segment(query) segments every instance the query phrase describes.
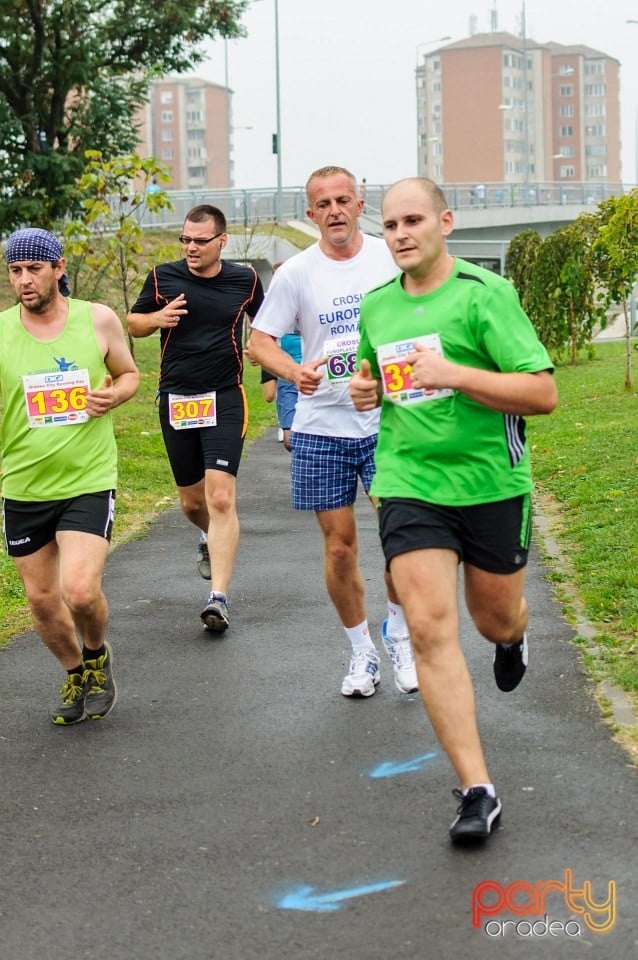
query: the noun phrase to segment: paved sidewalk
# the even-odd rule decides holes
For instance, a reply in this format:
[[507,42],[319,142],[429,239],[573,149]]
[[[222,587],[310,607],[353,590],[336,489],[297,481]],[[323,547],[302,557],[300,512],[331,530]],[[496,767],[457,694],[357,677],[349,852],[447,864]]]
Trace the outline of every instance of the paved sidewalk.
[[[207,590],[195,570],[196,535],[175,507],[163,515],[144,537],[112,553],[105,572],[120,699],[109,719],[62,729],[46,720],[60,680],[55,663],[31,632],[20,636],[0,656],[0,960],[334,960],[455,960],[470,956],[620,960],[637,956],[635,771],[605,726],[536,556],[530,567],[531,644],[529,673],[515,694],[503,695],[494,688],[490,649],[464,618],[461,630],[476,688],[483,739],[504,806],[501,828],[484,848],[469,852],[450,848],[447,832],[456,804],[450,792],[456,783],[416,696],[399,695],[385,657],[380,692],[367,701],[349,701],[338,694],[349,657],[344,635],[325,594],[320,540],[314,518],[289,510],[288,457],[270,432],[249,448],[239,475],[241,543],[231,597],[231,629],[220,637],[203,632],[198,618]],[[384,612],[381,554],[371,508],[360,504],[361,546],[372,628],[378,631]],[[593,931],[588,923],[602,925],[605,909],[579,911],[590,883],[589,896],[601,905],[610,890],[618,921],[606,936]],[[472,919],[473,901],[494,912]],[[540,882],[557,882],[540,900]],[[522,915],[526,905],[545,909]]]

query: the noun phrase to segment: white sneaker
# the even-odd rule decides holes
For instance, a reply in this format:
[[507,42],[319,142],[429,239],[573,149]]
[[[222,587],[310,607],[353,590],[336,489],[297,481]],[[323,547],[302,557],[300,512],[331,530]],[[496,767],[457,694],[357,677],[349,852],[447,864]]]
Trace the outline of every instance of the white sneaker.
[[409,637],[391,640],[387,635],[387,619],[382,625],[382,640],[393,666],[394,678],[395,685],[399,692],[407,694],[418,692],[418,681],[413,651]]
[[371,697],[376,691],[376,687],[380,681],[380,662],[376,652],[366,651],[352,656],[348,673],[342,683],[341,692],[342,696],[357,697]]

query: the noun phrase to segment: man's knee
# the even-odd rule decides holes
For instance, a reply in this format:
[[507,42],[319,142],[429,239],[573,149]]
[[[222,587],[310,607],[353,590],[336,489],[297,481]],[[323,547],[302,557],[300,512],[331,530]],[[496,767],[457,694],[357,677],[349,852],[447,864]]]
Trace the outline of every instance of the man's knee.
[[59,610],[62,598],[58,590],[46,589],[40,589],[32,585],[26,588],[27,598],[31,612],[35,620],[43,622],[51,619],[56,615]]
[[180,503],[183,513],[190,522],[196,523],[201,511],[206,509],[206,503],[203,486],[199,489],[190,488],[179,488]]
[[206,483],[206,503],[209,513],[226,514],[232,513],[236,507],[236,494],[234,478],[229,475],[227,480],[225,475],[224,479]]
[[63,599],[73,615],[88,616],[92,614],[96,607],[106,600],[99,583],[93,582],[76,582],[65,585],[62,592]]
[[486,610],[473,613],[474,624],[479,633],[486,639],[496,644],[507,643],[511,642],[516,631],[518,620],[518,615],[513,616],[495,611]]

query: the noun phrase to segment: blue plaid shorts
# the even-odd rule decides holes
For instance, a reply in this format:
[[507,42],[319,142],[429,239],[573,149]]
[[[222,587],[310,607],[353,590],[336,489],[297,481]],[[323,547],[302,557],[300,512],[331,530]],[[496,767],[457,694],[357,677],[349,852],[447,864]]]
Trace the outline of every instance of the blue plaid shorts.
[[293,509],[321,511],[338,509],[355,503],[359,477],[366,492],[370,489],[375,470],[374,457],[377,435],[364,438],[331,437],[292,431],[290,437],[291,455],[292,503]]

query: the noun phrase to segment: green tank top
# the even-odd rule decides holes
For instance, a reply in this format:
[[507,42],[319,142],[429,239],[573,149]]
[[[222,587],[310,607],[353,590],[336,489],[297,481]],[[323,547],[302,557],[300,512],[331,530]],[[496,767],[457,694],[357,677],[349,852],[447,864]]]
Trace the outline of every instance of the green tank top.
[[60,335],[49,341],[39,340],[26,331],[20,319],[20,304],[0,313],[0,394],[3,404],[2,424],[0,430],[2,465],[1,485],[3,497],[20,501],[37,502],[62,499],[115,488],[117,480],[117,454],[111,414],[81,422],[82,388],[73,391],[73,380],[81,381],[87,372],[91,389],[100,388],[107,372],[95,332],[90,303],[70,298],[67,322]]

